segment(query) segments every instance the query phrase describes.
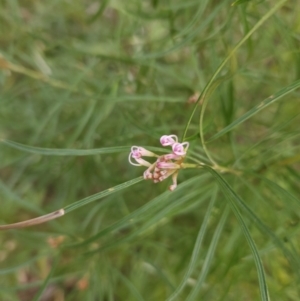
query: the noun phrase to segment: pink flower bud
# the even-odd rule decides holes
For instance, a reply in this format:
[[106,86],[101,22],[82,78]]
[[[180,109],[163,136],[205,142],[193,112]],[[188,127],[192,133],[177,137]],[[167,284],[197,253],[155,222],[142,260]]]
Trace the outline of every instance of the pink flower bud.
[[[129,155],[128,161],[129,159],[129,163],[135,166],[143,166],[150,167],[151,165],[152,164],[147,161],[141,158],[135,158],[131,155],[133,154],[131,152]],[[137,163],[133,162],[132,159],[133,158]]]
[[160,175],[158,179],[160,182],[164,180],[176,172],[175,171],[174,169],[168,169],[167,172],[160,173]]
[[149,162],[148,169],[144,172],[143,176],[145,180],[154,178],[153,177],[153,175],[152,172],[154,168],[155,170],[155,163],[151,164]]
[[148,180],[146,179],[152,179],[153,176],[152,175],[150,171],[148,170],[146,170],[143,175],[144,179]]
[[[185,143],[174,143],[172,146],[173,153],[178,156],[185,156],[186,154],[186,152],[189,146],[189,143],[187,142],[183,142]],[[186,144],[186,148],[185,146]]]
[[141,156],[152,157],[156,157],[158,156],[154,153],[142,147],[136,146],[132,146],[131,149],[131,155],[134,159],[139,158],[143,157]]
[[164,146],[172,145],[178,141],[178,139],[176,135],[163,135],[160,139],[160,141],[163,147]]

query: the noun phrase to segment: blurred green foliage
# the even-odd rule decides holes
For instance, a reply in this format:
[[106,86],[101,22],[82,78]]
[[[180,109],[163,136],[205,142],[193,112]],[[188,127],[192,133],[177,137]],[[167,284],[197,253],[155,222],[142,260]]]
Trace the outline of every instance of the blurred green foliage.
[[[299,181],[299,138],[300,34],[300,1],[225,1],[101,0],[70,1],[0,0],[0,198],[1,202],[0,223],[7,224],[25,220],[63,208],[76,208],[71,205],[79,200],[94,201],[73,211],[54,221],[27,229],[11,230],[0,233],[0,300],[170,300],[267,300],[267,285],[272,300],[299,300],[299,206],[300,202]],[[170,180],[157,184],[139,179],[144,170],[130,165],[127,160],[131,144],[159,148],[159,137],[165,134],[175,134],[190,141],[189,160],[208,164],[205,169],[180,170],[178,188],[173,192],[167,191]]]

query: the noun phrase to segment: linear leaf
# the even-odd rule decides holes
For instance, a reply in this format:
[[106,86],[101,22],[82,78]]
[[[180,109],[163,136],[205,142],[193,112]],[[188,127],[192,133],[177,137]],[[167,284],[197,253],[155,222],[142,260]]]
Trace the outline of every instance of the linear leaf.
[[198,300],[196,298],[201,288],[202,287],[208,273],[213,260],[216,248],[226,221],[227,217],[229,213],[229,208],[227,205],[226,207],[215,231],[204,261],[202,269],[199,277],[193,291],[190,294],[186,300],[187,301]]
[[18,265],[8,268],[4,268],[0,269],[0,275],[4,275],[12,273],[16,273],[19,270],[34,262],[43,257],[43,256],[39,255],[34,257],[33,257],[26,261]]
[[230,202],[231,207],[244,233],[246,239],[251,249],[254,259],[255,264],[257,269],[258,277],[260,288],[261,296],[261,300],[266,301],[270,300],[269,297],[268,290],[266,282],[264,269],[256,246],[245,223],[243,218],[239,211],[237,204],[241,202],[236,200],[240,198],[234,193],[234,192],[229,185],[217,172],[210,168],[209,169],[218,181],[220,185],[223,189],[223,192]]
[[[26,200],[21,197],[14,191],[3,182],[0,179],[0,188],[2,195],[8,198],[9,198],[10,202],[15,204],[21,208],[25,209],[34,213],[40,214],[44,214],[45,212],[44,210],[40,208],[36,205],[28,200]],[[3,205],[3,200],[2,202],[2,207]]]
[[[176,196],[181,190],[184,191],[187,187],[196,183],[199,185],[199,183],[207,178],[207,175],[200,175],[202,176],[197,176],[183,182],[177,188],[175,192],[166,191],[160,195],[156,197],[131,213],[125,216],[114,224],[110,225],[94,235],[86,239],[85,241],[71,245],[71,247],[75,247],[84,246],[87,244],[91,243],[108,233],[122,229],[139,221],[142,219],[148,219],[149,216],[154,216],[157,212],[161,211],[164,206],[166,206],[165,201],[171,194]],[[173,198],[169,198],[171,203]]]
[[270,186],[271,188],[279,194],[281,194],[284,199],[293,201],[294,202],[299,206],[300,204],[300,200],[295,196],[285,189],[276,183],[272,181],[267,178],[257,174],[254,174],[252,175],[260,179]]
[[42,297],[43,293],[47,287],[47,286],[53,275],[55,269],[58,263],[59,259],[58,257],[54,259],[54,263],[52,263],[52,266],[50,271],[48,275],[44,281],[42,285],[35,296],[32,300],[34,301],[38,301],[43,299]]
[[118,185],[92,195],[81,200],[75,202],[65,207],[64,208],[65,214],[66,214],[81,207],[86,205],[92,202],[100,199],[106,196],[116,192],[124,189],[144,180],[143,176],[136,178]]
[[171,301],[175,299],[185,287],[189,278],[191,275],[196,265],[196,264],[202,244],[207,228],[208,224],[212,211],[216,198],[218,190],[216,189],[213,194],[207,210],[203,221],[197,237],[193,251],[189,265],[187,270],[180,284],[173,293],[167,300],[167,301]]
[[200,115],[199,127],[201,139],[204,149],[210,159],[210,157],[205,147],[203,132],[203,120],[205,109],[207,105],[208,101],[207,95],[222,69],[239,48],[240,48],[261,25],[277,11],[287,0],[282,0],[277,3],[254,25],[252,29],[248,31],[246,35],[239,41],[229,54],[222,62],[212,76],[199,97],[196,103],[188,121],[186,125],[182,141],[185,139],[187,132],[198,106],[197,105],[200,101],[204,101],[203,102],[201,110]]
[[117,241],[115,241],[111,244],[104,247],[100,249],[107,249],[107,248],[112,246],[117,245],[121,242],[125,242],[135,238],[144,233],[150,228],[156,225],[173,210],[180,205],[183,204],[188,201],[192,198],[196,197],[197,193],[197,192],[193,191],[188,194],[184,196],[179,200],[176,202],[170,204],[165,208],[158,213],[141,226],[134,231],[129,235]]
[[[191,191],[191,192],[183,196],[179,199],[165,207],[164,209],[160,211],[154,216],[148,220],[144,224],[134,231],[129,235],[118,240],[115,240],[111,243],[90,252],[86,253],[86,255],[96,254],[100,252],[98,251],[103,251],[115,246],[119,245],[121,243],[127,242],[136,237],[143,234],[145,231],[154,226],[158,224],[165,216],[169,215],[172,210],[188,201],[194,197],[197,196],[198,192],[196,191]],[[208,197],[208,194],[205,194],[197,201],[200,202],[204,200]]]
[[15,149],[17,149],[26,152],[43,155],[60,156],[81,156],[92,155],[103,154],[116,153],[128,151],[130,150],[130,146],[108,147],[108,148],[86,149],[66,149],[44,148],[31,146],[12,141],[8,140],[2,140],[1,142],[6,145]]
[[[138,290],[136,286],[125,276],[121,273],[121,271],[114,269],[115,272],[118,276],[121,281],[122,282],[123,282],[130,292],[132,294],[130,295],[134,297],[134,300],[142,301],[146,301],[145,300],[141,294]],[[131,300],[133,300],[132,298]]]
[[286,95],[292,92],[298,88],[300,87],[300,80],[296,81],[290,85],[282,89],[273,95],[267,98],[239,118],[224,128],[219,132],[211,137],[211,138],[206,141],[210,142],[220,137],[234,128],[262,110],[268,106],[274,103]]
[[258,217],[242,200],[231,188],[228,184],[216,171],[211,168],[206,166],[204,168],[208,169],[211,174],[217,179],[219,183],[225,190],[230,191],[231,196],[233,197],[240,207],[254,223],[261,232],[270,237],[275,245],[282,250],[282,251],[289,261],[292,266],[300,279],[300,272],[299,274],[300,265],[298,264],[298,260],[285,245],[281,239],[261,221]]

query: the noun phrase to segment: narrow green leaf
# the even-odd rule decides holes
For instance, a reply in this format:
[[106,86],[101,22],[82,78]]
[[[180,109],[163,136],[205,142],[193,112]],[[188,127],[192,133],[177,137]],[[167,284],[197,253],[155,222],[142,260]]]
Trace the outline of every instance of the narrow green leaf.
[[[34,213],[41,214],[45,214],[45,211],[38,206],[28,200],[26,200],[22,198],[14,191],[9,188],[5,183],[0,180],[0,188],[3,196],[8,197],[11,202],[15,204],[19,207],[27,210]],[[2,207],[4,203],[2,200]]]
[[256,246],[246,225],[243,218],[238,209],[237,204],[241,203],[238,196],[234,192],[227,182],[215,171],[209,167],[210,172],[215,176],[223,190],[223,192],[230,202],[231,207],[235,215],[238,220],[243,231],[246,239],[251,249],[254,259],[255,264],[257,269],[258,277],[260,288],[261,296],[261,300],[266,301],[270,300],[269,297],[268,290],[266,282],[264,269]]
[[202,268],[200,275],[194,288],[186,300],[187,301],[191,301],[196,300],[198,294],[206,278],[213,260],[216,248],[226,221],[227,217],[229,213],[229,208],[227,205],[226,207],[215,231],[211,242],[205,259]]
[[131,213],[125,216],[119,220],[115,223],[105,228],[96,234],[90,237],[82,242],[69,245],[72,247],[79,247],[84,246],[93,242],[103,236],[109,233],[123,229],[128,226],[138,222],[141,220],[146,220],[150,216],[155,216],[157,212],[159,212],[166,206],[166,202],[172,202],[173,199],[168,197],[172,195],[178,199],[178,195],[181,191],[185,191],[187,187],[194,185],[195,183],[199,184],[206,179],[207,179],[207,175],[201,175],[192,178],[180,184],[174,192],[166,191],[145,204]]
[[299,272],[300,266],[297,259],[285,245],[281,239],[263,223],[247,205],[242,200],[231,188],[228,184],[216,171],[211,168],[206,166],[205,169],[208,169],[211,174],[216,178],[219,183],[224,189],[224,191],[230,191],[230,196],[232,196],[240,207],[254,223],[261,232],[270,237],[275,245],[280,248],[289,261],[292,266],[300,279],[300,274]]
[[0,275],[4,275],[12,273],[16,273],[19,270],[30,264],[31,264],[39,259],[43,257],[43,255],[38,255],[18,265],[8,268],[4,268],[0,269]]
[[180,284],[173,293],[167,300],[167,301],[171,301],[177,298],[186,285],[189,278],[193,272],[194,269],[199,256],[199,254],[202,244],[207,228],[208,224],[212,211],[216,198],[218,190],[216,189],[213,194],[207,210],[203,221],[198,234],[193,251],[189,265],[185,274]]
[[235,203],[233,198],[228,194],[226,193],[227,197],[232,199],[231,200],[231,205],[234,212],[240,224],[245,236],[248,243],[251,249],[257,269],[260,288],[261,294],[261,299],[265,301],[269,300],[268,288],[267,287],[264,270],[260,256],[254,241],[253,240],[244,220],[238,209],[238,208]]
[[[186,203],[188,201],[193,198],[198,194],[197,191],[191,191],[191,192],[187,194],[175,202],[172,202],[162,210],[161,210],[155,215],[151,218],[148,219],[143,225],[139,227],[129,235],[125,237],[113,242],[113,243],[103,247],[101,250],[107,249],[120,243],[126,242],[139,236],[144,234],[147,230],[154,226],[158,224],[162,219],[171,214],[172,210],[176,209],[179,206]],[[200,201],[204,200],[207,196],[206,194],[202,199],[198,201]]]
[[98,9],[95,14],[93,14],[91,18],[88,21],[89,24],[94,23],[94,21],[95,21],[101,17],[107,6],[110,0],[106,0],[102,1]]
[[12,141],[8,140],[2,140],[1,142],[6,145],[15,149],[26,152],[43,155],[60,156],[82,156],[91,155],[104,154],[124,152],[129,152],[130,148],[130,146],[125,146],[113,147],[93,149],[56,149],[36,147],[27,145]]
[[[169,216],[171,215],[173,210],[177,208],[178,206],[182,205],[191,199],[197,196],[199,192],[195,191],[191,191],[190,193],[186,194],[179,199],[170,203],[170,204],[155,214],[152,218],[148,219],[145,223],[134,231],[129,235],[118,240],[114,240],[113,242],[93,251],[86,253],[86,255],[96,254],[100,252],[116,246],[122,243],[127,242],[143,234],[145,231],[159,223],[164,217]],[[210,190],[209,192],[201,196],[198,200],[198,202],[201,202],[205,200],[211,194]]]
[[276,183],[272,181],[267,178],[257,174],[253,173],[253,177],[254,176],[260,179],[270,186],[271,188],[279,194],[281,194],[284,199],[292,201],[299,206],[300,206],[300,200],[295,196],[285,189]]
[[121,271],[114,269],[115,273],[117,274],[120,279],[125,285],[131,293],[131,296],[135,298],[133,299],[130,300],[146,301],[145,300],[141,294],[137,289],[135,285],[125,276],[121,273]]
[[54,260],[54,264],[53,262],[52,267],[48,275],[44,281],[42,285],[39,290],[35,296],[32,300],[33,301],[37,301],[42,300],[41,298],[43,293],[47,287],[47,286],[53,275],[55,269],[58,263],[59,259],[60,258],[55,258]]
[[234,128],[262,110],[268,106],[274,103],[286,95],[292,92],[298,88],[300,87],[300,80],[296,81],[290,85],[282,89],[273,95],[267,98],[246,113],[242,116],[221,130],[221,131],[214,135],[209,139],[206,141],[208,142],[212,141],[220,137]]
[[118,185],[105,190],[85,198],[67,206],[63,208],[66,214],[90,203],[100,199],[106,196],[111,194],[129,187],[135,184],[144,180],[143,176],[136,178]]
[[[226,182],[225,183],[227,184],[233,195],[235,195],[235,199],[236,201],[242,209],[247,215],[254,223],[261,232],[270,237],[274,244],[275,245],[280,249],[289,261],[291,266],[297,274],[298,279],[300,279],[300,272],[299,274],[300,265],[298,259],[298,255],[296,254],[294,255],[292,251],[287,248],[286,245],[282,239],[281,239],[271,230],[263,223],[261,219],[259,219],[251,209],[239,198]],[[214,170],[210,170],[211,174],[216,172]],[[216,179],[219,176],[217,172],[215,175]]]
[[251,36],[254,32],[258,30],[258,28],[280,8],[287,0],[281,0],[270,9],[253,27],[236,45],[229,54],[218,67],[203,90],[196,103],[188,121],[185,128],[184,134],[182,140],[184,140],[187,134],[187,131],[190,125],[194,115],[197,109],[199,101],[203,101],[200,114],[199,123],[199,130],[202,144],[205,152],[208,157],[212,163],[215,163],[213,159],[210,155],[206,147],[204,136],[203,126],[204,114],[206,107],[208,103],[210,91],[214,84],[217,79],[217,77],[223,68],[235,53]]

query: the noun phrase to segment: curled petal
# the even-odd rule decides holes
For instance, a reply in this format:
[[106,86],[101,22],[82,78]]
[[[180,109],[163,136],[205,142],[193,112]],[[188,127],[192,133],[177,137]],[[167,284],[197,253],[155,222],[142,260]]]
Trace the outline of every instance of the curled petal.
[[[129,159],[129,163],[135,166],[143,166],[150,167],[151,165],[152,164],[147,161],[141,158],[134,158],[130,152],[129,156],[128,161]],[[132,159],[133,158],[137,163],[133,162]]]
[[142,147],[138,146],[132,146],[131,149],[131,155],[134,159],[139,158],[143,157],[141,156],[152,157],[156,157],[158,156],[154,153]]
[[141,156],[142,156],[140,151],[139,150],[140,147],[134,146],[131,147],[130,157],[135,158],[133,159],[141,158]]
[[176,135],[163,135],[160,139],[162,146],[174,145],[172,144],[177,143],[178,139]]
[[187,142],[183,142],[185,143],[174,143],[172,146],[173,153],[178,156],[185,156],[186,154],[186,152],[189,146],[189,143]]

